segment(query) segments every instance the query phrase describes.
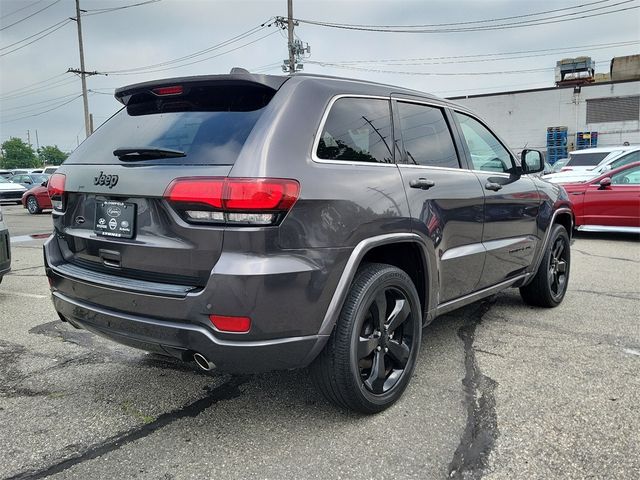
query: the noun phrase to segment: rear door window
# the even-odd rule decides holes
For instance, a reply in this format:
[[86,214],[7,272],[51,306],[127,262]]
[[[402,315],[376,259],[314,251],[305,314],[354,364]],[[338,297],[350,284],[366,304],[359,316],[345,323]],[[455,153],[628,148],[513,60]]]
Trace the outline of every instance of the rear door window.
[[115,149],[153,147],[183,151],[187,155],[179,158],[168,158],[135,162],[149,164],[204,164],[233,165],[252,130],[275,92],[273,90],[248,87],[213,86],[193,88],[187,94],[163,98],[148,94],[140,94],[102,126],[75,150],[65,163],[70,164],[118,164],[122,162],[112,153]]
[[397,102],[398,112],[407,164],[455,168],[460,166],[457,154],[450,131],[442,110],[438,108],[425,105],[402,102]]
[[347,98],[337,99],[333,104],[322,129],[316,152],[317,157],[322,160],[335,160],[353,162],[385,163],[390,164],[394,161],[391,151],[392,145],[391,113],[389,100],[366,98]]

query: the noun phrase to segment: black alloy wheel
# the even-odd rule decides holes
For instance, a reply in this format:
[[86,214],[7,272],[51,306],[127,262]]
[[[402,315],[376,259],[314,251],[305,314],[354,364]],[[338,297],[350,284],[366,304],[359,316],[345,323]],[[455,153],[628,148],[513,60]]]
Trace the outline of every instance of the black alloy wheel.
[[553,224],[551,228],[548,244],[536,274],[530,283],[520,288],[520,293],[524,301],[531,305],[545,307],[555,307],[561,303],[567,291],[570,272],[570,240],[567,230],[561,224]]
[[566,290],[568,275],[568,258],[567,260],[568,247],[565,243],[565,238],[562,236],[558,236],[555,241],[551,249],[551,253],[549,257],[548,270],[548,280],[550,287],[551,294],[555,300],[561,299]]
[[372,263],[361,267],[354,278],[337,323],[324,349],[311,366],[311,374],[315,384],[328,400],[340,407],[366,413],[375,413],[386,409],[399,399],[410,381],[420,348],[422,329],[421,304],[413,282],[404,271],[391,265]]
[[412,313],[409,299],[405,293],[394,287],[387,287],[379,290],[361,319],[360,335],[357,340],[357,367],[364,387],[371,392],[378,395],[390,391],[397,383],[406,369],[411,350],[414,346],[413,330],[415,317]]

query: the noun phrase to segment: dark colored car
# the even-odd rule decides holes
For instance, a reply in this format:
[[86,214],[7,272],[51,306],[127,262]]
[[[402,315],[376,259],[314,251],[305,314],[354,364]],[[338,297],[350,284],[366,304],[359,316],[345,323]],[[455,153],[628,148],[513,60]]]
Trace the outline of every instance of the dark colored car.
[[28,189],[36,185],[39,185],[47,181],[49,176],[41,173],[28,173],[26,174],[18,174],[11,177],[10,180],[14,183],[20,184],[21,185]]
[[48,191],[47,182],[46,180],[40,184],[34,186],[25,192],[22,196],[22,205],[27,209],[30,214],[36,214],[40,213],[44,210],[52,209],[52,206]]
[[572,202],[575,215],[575,225],[578,230],[597,232],[609,231],[620,232],[640,233],[640,162],[634,162],[604,173],[597,177],[588,181],[563,185],[567,191]]
[[49,181],[55,233],[45,244],[45,262],[56,310],[67,322],[131,346],[195,362],[204,370],[251,372],[308,367],[319,389],[335,404],[368,413],[382,410],[398,399],[411,379],[421,341],[422,327],[440,315],[511,287],[519,287],[525,302],[546,307],[558,306],[565,294],[569,277],[572,212],[564,189],[533,176],[543,168],[541,152],[524,151],[520,162],[479,118],[465,108],[420,92],[362,81],[310,75],[276,76],[232,74],[162,80],[119,88],[114,96],[125,106],[75,150]]
[[2,283],[4,275],[10,271],[11,264],[10,245],[10,238],[8,230],[3,217],[2,209],[0,206],[0,283]]

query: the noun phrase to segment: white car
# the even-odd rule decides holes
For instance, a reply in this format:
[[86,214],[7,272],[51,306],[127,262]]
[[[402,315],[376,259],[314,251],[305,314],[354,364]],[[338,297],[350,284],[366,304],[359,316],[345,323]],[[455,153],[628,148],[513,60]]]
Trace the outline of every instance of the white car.
[[21,205],[22,194],[26,191],[26,188],[20,184],[14,183],[3,177],[0,177],[0,202],[13,202]]
[[[559,172],[548,175],[544,175],[542,178],[553,183],[569,183],[585,181],[595,177],[603,173],[607,170],[621,166],[636,161],[638,151],[640,151],[640,146],[637,145],[633,146],[621,146],[594,148],[581,150],[570,152],[568,162],[563,166]],[[622,163],[623,156],[626,161]],[[630,153],[635,155],[628,156]]]

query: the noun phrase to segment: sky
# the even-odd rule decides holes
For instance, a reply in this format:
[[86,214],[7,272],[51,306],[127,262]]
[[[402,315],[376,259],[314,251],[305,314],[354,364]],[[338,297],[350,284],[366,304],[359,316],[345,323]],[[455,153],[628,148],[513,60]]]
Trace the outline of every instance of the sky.
[[[555,61],[568,57],[589,56],[596,61],[596,73],[607,73],[611,57],[640,53],[640,0],[341,0],[294,0],[294,17],[303,20],[354,25],[393,25],[397,31],[412,25],[456,24],[421,28],[422,33],[388,32],[341,29],[301,22],[295,29],[296,37],[312,47],[304,62],[304,72],[359,78],[417,89],[444,97],[554,86]],[[162,0],[129,8],[113,9],[141,3],[149,0],[81,0],[85,70],[107,73],[88,77],[89,105],[96,128],[122,107],[113,97],[114,88],[149,80],[192,75],[226,73],[236,65],[259,73],[282,74],[281,63],[288,56],[286,33],[273,24],[273,17],[287,15],[287,0]],[[66,70],[79,68],[77,23],[67,18],[75,16],[75,0],[0,0],[0,143],[16,135],[35,146],[54,145],[71,152],[85,136],[80,77]],[[178,62],[166,63],[207,49],[211,50]],[[484,30],[458,31],[479,25]],[[522,22],[540,23],[546,17],[544,24],[522,26]]]

